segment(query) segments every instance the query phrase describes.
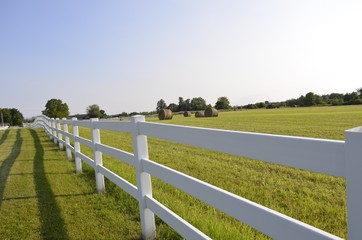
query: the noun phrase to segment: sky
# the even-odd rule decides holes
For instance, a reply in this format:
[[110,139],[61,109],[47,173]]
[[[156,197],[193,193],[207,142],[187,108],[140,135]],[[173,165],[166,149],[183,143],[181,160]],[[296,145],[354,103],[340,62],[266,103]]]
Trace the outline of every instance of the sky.
[[88,106],[97,104],[109,114],[129,112],[153,111],[161,97],[167,104],[178,103],[178,97],[188,98],[201,97],[209,104],[214,105],[218,97],[226,96],[232,105],[242,105],[263,101],[281,101],[301,96],[309,92],[321,94],[353,92],[362,85],[362,1],[306,0],[300,1],[258,0],[254,1],[172,0],[139,1],[49,0],[0,0],[0,108],[17,108],[26,117],[39,116],[47,101],[53,98],[59,99],[68,104],[71,114],[85,113]]

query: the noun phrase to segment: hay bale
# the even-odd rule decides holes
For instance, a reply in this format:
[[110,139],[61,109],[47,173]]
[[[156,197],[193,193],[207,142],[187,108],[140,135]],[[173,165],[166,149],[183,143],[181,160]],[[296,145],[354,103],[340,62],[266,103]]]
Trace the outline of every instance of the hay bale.
[[160,111],[158,115],[159,119],[160,120],[167,120],[172,119],[173,115],[171,110],[169,109],[164,109],[160,110]]
[[205,116],[203,111],[197,111],[195,114],[195,116],[196,118],[203,117]]
[[207,117],[218,117],[218,110],[215,108],[210,108],[210,107],[206,109],[204,114],[206,118]]
[[186,111],[183,113],[184,117],[191,117],[191,113],[192,112]]

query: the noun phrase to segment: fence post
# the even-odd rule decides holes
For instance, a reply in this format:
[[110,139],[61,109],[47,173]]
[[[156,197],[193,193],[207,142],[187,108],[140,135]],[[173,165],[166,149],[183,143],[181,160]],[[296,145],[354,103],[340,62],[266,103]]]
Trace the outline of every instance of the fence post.
[[51,134],[50,130],[51,132],[51,128],[49,118],[43,117],[44,119],[45,124],[46,128],[45,126],[47,133],[48,137],[52,140]]
[[79,152],[80,154],[80,144],[76,139],[76,137],[79,137],[79,131],[78,127],[75,123],[76,120],[77,122],[77,118],[75,117],[73,118],[72,119],[73,132],[74,142],[74,150],[76,170],[76,173],[82,173],[82,164],[81,160],[77,155]]
[[347,204],[347,217],[348,239],[353,240],[361,238],[362,234],[362,210],[361,206],[362,200],[362,137],[362,127],[355,128],[345,131],[345,150],[346,170]]
[[138,122],[145,122],[145,117],[141,115],[131,117],[131,121],[133,124],[133,132],[132,137],[134,150],[134,154],[136,163],[136,171],[137,185],[139,196],[139,204],[140,214],[142,233],[142,238],[147,240],[156,238],[156,231],[154,214],[151,210],[147,208],[145,199],[143,198],[147,195],[152,197],[152,186],[150,174],[143,171],[141,159],[149,159],[148,152],[147,136],[139,134]]
[[63,143],[60,141],[63,140],[62,137],[62,133],[60,132],[61,130],[61,126],[60,119],[58,118],[56,118],[56,125],[58,136],[57,134],[58,138],[59,148],[61,150],[63,150]]
[[[67,159],[70,160],[72,159],[71,151],[68,146],[69,146],[70,142],[69,137],[65,135],[65,142],[66,146],[64,147],[66,147],[66,151]],[[64,125],[64,131],[65,133],[69,133],[68,124],[64,122],[63,127]],[[66,121],[66,118],[61,119],[64,121]]]
[[96,144],[101,143],[100,138],[100,133],[99,129],[95,128],[95,124],[94,123],[99,121],[98,118],[93,118],[91,119],[92,127],[92,139],[93,145],[94,161],[94,165],[96,181],[96,185],[98,193],[101,193],[105,191],[104,175],[100,173],[98,167],[99,165],[103,165],[102,158],[102,154],[99,150],[98,152],[97,149]]
[[55,127],[55,122],[54,118],[51,118],[51,122],[52,132],[52,137],[55,144],[57,144],[57,140],[56,135],[57,137]]

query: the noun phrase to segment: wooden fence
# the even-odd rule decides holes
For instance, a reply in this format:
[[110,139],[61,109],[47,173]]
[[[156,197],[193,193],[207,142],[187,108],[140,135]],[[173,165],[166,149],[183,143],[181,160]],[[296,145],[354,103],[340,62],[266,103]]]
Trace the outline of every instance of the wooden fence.
[[[362,127],[352,129],[345,132],[345,141],[341,141],[274,135],[201,128],[145,122],[144,116],[133,116],[130,122],[121,122],[99,121],[93,118],[89,121],[51,119],[40,115],[33,123],[33,127],[43,127],[49,136],[61,149],[65,146],[68,159],[72,159],[72,152],[75,157],[76,172],[82,172],[82,162],[86,162],[94,168],[97,191],[102,193],[105,189],[104,176],[138,200],[140,209],[140,216],[143,239],[152,239],[156,237],[154,213],[186,239],[211,239],[152,197],[152,190],[151,175],[156,177],[206,203],[241,221],[273,238],[280,239],[341,239],[336,236],[236,195],[165,166],[159,164],[149,159],[148,154],[147,136],[190,145],[235,155],[259,160],[345,178],[347,183],[348,231],[348,237],[353,240],[362,239]],[[132,133],[134,154],[130,153],[100,143],[100,129]],[[130,183],[102,165],[102,152],[133,166],[136,170],[137,186]],[[79,136],[78,126],[89,128],[92,134],[92,140],[83,138]],[[80,143],[93,149],[93,159],[83,154],[80,150]],[[70,124],[73,129],[72,133],[67,132]],[[70,145],[70,139],[74,140],[74,146]]]

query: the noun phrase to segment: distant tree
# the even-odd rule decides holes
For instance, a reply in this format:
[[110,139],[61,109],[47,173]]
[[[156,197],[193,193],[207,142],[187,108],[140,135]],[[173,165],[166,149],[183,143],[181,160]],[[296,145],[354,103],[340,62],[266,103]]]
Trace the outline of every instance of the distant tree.
[[192,109],[191,102],[191,100],[190,99],[186,99],[184,103],[184,110],[182,111],[188,111]]
[[362,97],[362,86],[361,88],[357,89],[357,93],[359,94],[359,97]]
[[5,123],[9,124],[13,121],[12,120],[10,109],[6,108],[2,108],[4,109],[0,109],[0,111],[2,115],[2,119],[4,122]]
[[177,112],[178,110],[178,105],[174,103],[170,103],[172,104],[169,104],[167,108],[171,110],[173,112]]
[[307,93],[303,100],[304,107],[305,106],[311,106],[315,105],[315,96],[313,92],[308,92],[310,93]]
[[286,101],[286,105],[290,107],[302,106],[303,104],[301,99],[300,98],[298,99],[290,99]]
[[179,97],[178,110],[179,111],[186,111],[184,110],[183,110],[185,105],[185,103],[183,97]]
[[167,106],[166,102],[162,99],[160,99],[157,103],[157,105],[156,110],[158,114],[160,110],[167,108]]
[[254,104],[246,104],[248,105],[244,105],[243,108],[246,109],[255,109],[258,107]]
[[315,104],[319,105],[324,103],[323,98],[319,95],[315,94],[314,96],[315,102]]
[[343,98],[344,102],[347,102],[345,103],[356,100],[358,99],[358,95],[357,92],[353,92],[351,93],[346,93]]
[[329,99],[343,99],[344,95],[339,93],[333,93],[329,95]]
[[140,114],[137,112],[131,112],[129,115],[129,117],[134,116]]
[[101,115],[100,118],[107,118],[107,113],[106,115],[105,110],[101,109],[100,112]]
[[183,97],[179,97],[179,100],[178,111],[187,111],[192,109],[190,99],[188,99],[184,100]]
[[10,108],[3,108],[5,109],[0,109],[0,111],[2,114],[2,119],[0,119],[0,124],[3,119],[4,121],[4,123],[8,124],[11,126],[19,126],[23,124],[24,120],[24,118],[21,112],[17,109],[13,108],[9,109]]
[[58,99],[49,99],[45,106],[45,110],[42,111],[42,114],[51,118],[68,118],[69,116],[69,108],[67,104],[62,102],[62,100]]
[[122,117],[128,117],[128,113],[124,112],[123,112],[119,115]]
[[205,110],[207,107],[206,102],[203,98],[199,97],[195,98],[192,98],[190,103],[191,105],[191,110]]
[[229,109],[231,108],[229,100],[228,101],[227,97],[223,96],[224,97],[219,97],[216,103],[215,104],[215,108],[218,109]]
[[14,126],[19,126],[23,124],[24,117],[23,116],[18,109],[13,108],[13,109],[9,110],[11,111],[12,120],[11,125]]
[[260,102],[255,104],[257,108],[265,108],[266,106],[265,102]]
[[87,114],[89,117],[90,118],[101,118],[102,116],[102,114],[100,108],[97,104],[93,104],[89,106],[88,106],[86,110]]

